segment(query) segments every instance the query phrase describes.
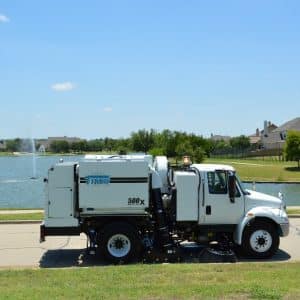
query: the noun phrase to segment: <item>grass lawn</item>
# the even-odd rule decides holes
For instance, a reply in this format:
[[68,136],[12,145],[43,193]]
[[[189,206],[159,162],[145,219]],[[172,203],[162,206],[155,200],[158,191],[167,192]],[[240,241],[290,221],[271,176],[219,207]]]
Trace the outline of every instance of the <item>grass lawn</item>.
[[41,210],[44,208],[11,208],[3,207],[5,208],[0,208],[0,211],[5,211],[20,210],[24,210],[22,211],[27,210]]
[[4,152],[0,151],[0,157],[3,156],[13,156],[13,153],[11,152]]
[[300,209],[296,208],[287,208],[287,212],[290,216],[291,215],[295,214],[300,215]]
[[31,213],[13,214],[0,214],[0,221],[4,221],[21,220],[43,220],[44,216],[44,214],[39,212],[35,213]]
[[0,270],[0,283],[1,299],[280,299],[284,298],[291,299],[300,299],[300,287],[299,283],[300,273],[300,263],[245,263],[241,264],[173,264],[116,266],[64,269],[46,269]]
[[297,168],[297,164],[294,162],[285,162],[272,160],[252,159],[239,159],[217,158],[209,158],[204,161],[204,163],[220,163],[232,165],[237,171],[242,180],[259,181],[295,181],[300,182],[300,169]]

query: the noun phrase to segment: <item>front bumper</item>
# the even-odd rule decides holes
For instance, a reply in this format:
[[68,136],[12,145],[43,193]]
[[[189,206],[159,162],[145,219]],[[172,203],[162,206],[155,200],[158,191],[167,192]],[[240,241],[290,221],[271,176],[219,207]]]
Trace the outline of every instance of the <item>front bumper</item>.
[[288,223],[283,223],[278,225],[280,225],[281,232],[281,236],[284,237],[288,235],[289,234],[289,230],[290,224]]

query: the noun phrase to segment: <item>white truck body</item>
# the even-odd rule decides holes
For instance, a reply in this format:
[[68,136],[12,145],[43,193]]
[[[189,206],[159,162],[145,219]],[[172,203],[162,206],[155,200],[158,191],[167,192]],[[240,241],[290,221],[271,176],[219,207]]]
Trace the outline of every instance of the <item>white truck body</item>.
[[[112,164],[111,160],[93,161],[84,161],[80,164],[79,173],[80,180],[79,187],[79,208],[82,209],[82,214],[139,214],[145,214],[145,210],[149,205],[149,167],[147,161],[132,159],[115,159]],[[138,198],[140,202],[134,203]]]
[[[137,232],[154,232],[152,240],[158,239],[162,245],[170,245],[171,235],[175,234],[189,239],[193,237],[200,241],[213,237],[217,239],[222,235],[229,234],[235,244],[250,247],[249,252],[259,255],[270,255],[278,248],[279,236],[287,236],[289,229],[289,223],[284,204],[279,198],[252,191],[244,190],[241,184],[235,175],[235,171],[231,166],[206,164],[197,164],[172,171],[169,167],[166,157],[157,157],[154,162],[149,155],[134,155],[132,156],[89,156],[80,163],[60,163],[51,168],[48,173],[45,212],[45,221],[41,228],[41,240],[47,235],[59,235],[78,234],[83,231],[91,238],[91,232],[110,231],[109,223],[129,225],[134,227]],[[171,170],[173,174],[173,182],[169,179]],[[109,254],[114,256],[117,251],[113,251]]]

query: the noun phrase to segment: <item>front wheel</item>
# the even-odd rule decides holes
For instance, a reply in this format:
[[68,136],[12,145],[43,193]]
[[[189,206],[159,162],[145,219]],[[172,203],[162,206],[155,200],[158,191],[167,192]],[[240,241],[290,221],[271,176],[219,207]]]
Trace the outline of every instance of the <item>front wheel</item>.
[[242,247],[245,254],[251,257],[260,258],[267,258],[273,256],[277,251],[279,247],[279,235],[274,225],[266,222],[256,222],[246,227],[243,236]]
[[116,222],[107,225],[100,236],[99,247],[101,252],[105,257],[108,261],[115,263],[126,263],[134,259],[137,259],[139,256],[141,248],[141,243],[136,231],[134,227],[129,224],[121,222]]

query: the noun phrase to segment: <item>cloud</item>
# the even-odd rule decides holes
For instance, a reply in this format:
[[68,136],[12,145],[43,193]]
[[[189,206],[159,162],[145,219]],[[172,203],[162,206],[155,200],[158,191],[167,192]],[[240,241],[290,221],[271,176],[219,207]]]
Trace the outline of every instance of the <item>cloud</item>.
[[63,82],[61,83],[56,83],[51,86],[51,87],[54,91],[61,92],[70,91],[74,89],[75,88],[75,84],[71,82]]
[[104,107],[103,111],[106,112],[112,112],[113,108],[112,110],[112,107]]
[[7,16],[0,14],[0,22],[5,23],[9,22],[10,20]]

